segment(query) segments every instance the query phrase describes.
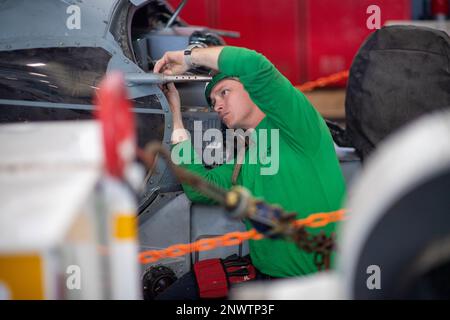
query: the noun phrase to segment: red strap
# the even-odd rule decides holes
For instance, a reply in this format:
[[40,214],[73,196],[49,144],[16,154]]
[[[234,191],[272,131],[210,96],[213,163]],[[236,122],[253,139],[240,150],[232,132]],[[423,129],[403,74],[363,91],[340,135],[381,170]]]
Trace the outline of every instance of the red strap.
[[209,259],[200,261],[194,264],[194,270],[199,288],[200,296],[202,298],[223,298],[227,296],[228,292],[228,285],[226,275],[224,270],[220,259]]

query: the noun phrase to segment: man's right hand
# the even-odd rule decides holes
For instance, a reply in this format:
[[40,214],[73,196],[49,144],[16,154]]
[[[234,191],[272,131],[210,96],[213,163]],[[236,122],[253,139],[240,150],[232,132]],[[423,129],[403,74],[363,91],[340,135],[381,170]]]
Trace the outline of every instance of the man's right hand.
[[162,58],[157,61],[152,72],[157,73],[162,73],[168,75],[175,75],[184,74],[189,68],[185,61],[184,56],[184,51],[169,51],[164,54]]

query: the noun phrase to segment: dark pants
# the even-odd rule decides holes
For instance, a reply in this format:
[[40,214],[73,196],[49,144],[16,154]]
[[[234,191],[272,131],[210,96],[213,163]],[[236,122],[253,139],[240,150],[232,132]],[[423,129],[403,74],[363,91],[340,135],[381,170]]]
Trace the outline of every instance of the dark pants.
[[[200,299],[198,286],[194,271],[190,271],[184,275],[176,281],[164,291],[155,298],[155,300],[196,300]],[[260,273],[257,269],[255,280],[271,280],[276,278]]]

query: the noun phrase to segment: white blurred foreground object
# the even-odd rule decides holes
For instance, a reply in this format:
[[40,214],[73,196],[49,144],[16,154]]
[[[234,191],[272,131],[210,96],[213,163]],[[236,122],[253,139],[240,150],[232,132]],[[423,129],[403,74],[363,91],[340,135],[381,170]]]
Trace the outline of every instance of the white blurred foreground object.
[[[0,146],[2,155],[0,159],[0,281],[4,298],[19,299],[102,299],[113,298],[138,299],[138,269],[134,219],[136,207],[128,190],[112,178],[105,178],[103,165],[104,161],[100,123],[95,121],[75,121],[69,122],[14,124],[0,126]],[[121,275],[117,271],[117,263],[123,265]],[[113,260],[119,260],[119,256],[123,257],[121,263]]]
[[0,126],[0,232],[0,297],[15,299],[140,299],[136,215],[137,203],[126,174],[134,164],[135,150],[135,128],[122,74],[112,72],[102,81],[96,100],[98,121],[77,121],[12,124]]
[[332,300],[343,299],[343,294],[341,291],[341,283],[339,276],[336,272],[324,272],[302,278],[295,278],[262,282],[247,283],[243,287],[236,290],[232,290],[230,295],[231,299],[242,300]]
[[[0,278],[3,298],[20,299],[103,299],[112,298],[135,299],[139,298],[138,281],[138,268],[134,218],[135,203],[123,185],[104,176],[104,162],[100,123],[93,121],[75,121],[71,122],[14,124],[0,126],[0,146],[2,154],[0,161]],[[122,264],[120,277],[117,271],[116,263]]]

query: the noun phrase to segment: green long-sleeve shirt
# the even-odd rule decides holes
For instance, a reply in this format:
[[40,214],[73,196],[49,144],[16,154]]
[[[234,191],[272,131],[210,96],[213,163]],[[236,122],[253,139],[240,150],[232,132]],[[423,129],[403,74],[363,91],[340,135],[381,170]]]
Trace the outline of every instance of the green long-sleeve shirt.
[[[268,156],[274,158],[274,151],[279,153],[279,166],[276,174],[263,175],[261,169],[272,167],[272,171],[276,166],[265,161],[258,160],[256,164],[251,164],[248,149],[236,183],[247,188],[256,197],[262,198],[268,203],[281,205],[287,212],[296,212],[298,218],[303,218],[313,213],[333,211],[339,209],[345,193],[345,185],[330,133],[323,119],[301,92],[294,88],[288,80],[262,55],[250,50],[236,47],[224,47],[219,57],[218,65],[220,72],[232,76],[237,76],[253,101],[267,115],[256,127],[255,133],[260,133],[263,128],[268,132]],[[264,239],[256,241],[250,240],[250,253],[253,263],[261,272],[276,277],[288,277],[308,274],[317,271],[313,261],[313,254],[307,253],[298,248],[292,241]],[[231,180],[234,164],[227,163],[209,171],[193,159],[199,156],[194,152],[190,140],[177,145],[178,156],[183,156],[183,152],[188,152],[190,161],[180,165],[194,172],[210,182],[227,189],[231,188]],[[183,185],[186,194],[192,202],[211,203],[213,202],[188,186]],[[335,230],[335,223],[322,228],[308,229],[312,234],[324,230],[328,235]],[[276,146],[271,140],[271,129],[279,129],[279,138]],[[251,224],[247,221],[247,228],[252,228]]]

